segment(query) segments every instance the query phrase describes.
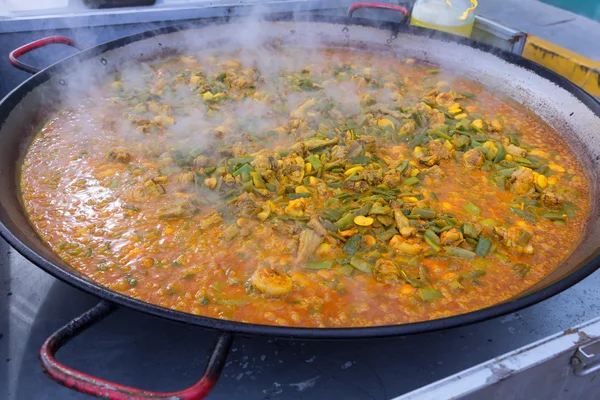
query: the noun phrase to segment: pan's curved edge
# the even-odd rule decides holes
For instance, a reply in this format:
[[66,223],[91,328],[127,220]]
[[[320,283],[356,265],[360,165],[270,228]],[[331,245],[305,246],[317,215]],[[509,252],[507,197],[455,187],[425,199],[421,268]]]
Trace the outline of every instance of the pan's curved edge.
[[[205,317],[168,309],[138,300],[115,292],[69,272],[39,255],[12,233],[2,221],[0,221],[0,234],[13,248],[38,267],[60,280],[88,293],[131,309],[182,323],[197,325],[205,328],[223,330],[241,334],[256,335],[268,335],[292,338],[315,339],[351,339],[384,337],[415,334],[453,328],[479,322],[514,312],[547,299],[567,289],[584,279],[600,267],[600,256],[591,260],[585,265],[554,284],[526,296],[468,313],[440,319],[406,324],[357,328],[301,328],[251,324]],[[565,78],[537,64],[512,53],[500,50],[492,46],[461,37],[421,28],[376,21],[335,17],[313,17],[298,19],[291,13],[272,14],[265,19],[271,22],[296,20],[303,22],[320,22],[366,26],[389,30],[393,32],[408,33],[462,44],[491,53],[508,62],[534,72],[569,92],[600,117],[600,102]],[[234,18],[227,17],[188,22],[131,35],[107,42],[78,53],[54,64],[28,79],[8,94],[0,103],[0,115],[6,115],[34,88],[47,80],[54,74],[60,72],[67,66],[128,44],[156,36],[209,25],[230,23]]]

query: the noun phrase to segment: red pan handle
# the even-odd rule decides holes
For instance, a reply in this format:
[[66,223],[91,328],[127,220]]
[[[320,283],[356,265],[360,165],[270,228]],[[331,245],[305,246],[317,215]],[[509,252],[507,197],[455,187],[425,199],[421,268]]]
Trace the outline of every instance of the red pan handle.
[[348,10],[348,17],[352,17],[353,13],[357,10],[362,8],[366,8],[381,9],[395,11],[402,13],[404,16],[408,16],[410,12],[407,8],[401,5],[392,4],[376,2],[358,2],[351,5]]
[[34,74],[40,71],[41,69],[22,62],[18,60],[19,57],[36,49],[52,44],[65,44],[73,47],[79,50],[83,50],[73,39],[63,36],[51,36],[49,37],[43,38],[26,44],[10,52],[9,57],[9,63],[15,68]]
[[73,320],[52,334],[42,345],[39,356],[44,372],[57,382],[74,390],[98,397],[111,400],[119,400],[134,399],[141,400],[152,399],[195,400],[204,399],[215,385],[224,365],[232,343],[233,337],[230,332],[221,332],[202,377],[195,385],[181,391],[166,393],[148,391],[106,381],[70,368],[59,362],[55,358],[55,353],[72,339],[113,312],[117,308],[114,304],[106,301],[102,301],[91,309]]

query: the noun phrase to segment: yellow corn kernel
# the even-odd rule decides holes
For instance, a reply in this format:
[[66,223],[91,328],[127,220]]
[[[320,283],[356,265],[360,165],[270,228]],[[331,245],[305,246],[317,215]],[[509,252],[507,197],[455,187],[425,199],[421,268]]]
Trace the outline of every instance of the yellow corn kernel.
[[357,167],[353,167],[345,171],[345,176],[349,176],[361,171],[365,169],[364,168],[363,166],[355,166]]
[[296,194],[305,193],[310,193],[310,192],[305,186],[301,185],[302,186],[298,186],[295,188],[295,192]]
[[458,103],[456,102],[454,103],[448,107],[448,110],[453,109],[460,109],[461,107],[462,106]]
[[442,202],[442,206],[445,210],[449,210],[453,208],[452,204],[448,202]]
[[409,284],[405,284],[401,286],[400,291],[403,294],[407,294],[405,295],[411,294],[415,292],[415,288],[411,285]]
[[545,158],[547,158],[549,157],[549,154],[539,149],[534,149],[528,152],[530,153],[528,154]]
[[552,170],[558,172],[564,172],[566,171],[565,168],[557,164],[549,164],[548,167]]
[[213,177],[214,178],[206,178],[204,181],[204,185],[210,189],[212,190],[216,187],[217,183],[217,179]]
[[174,120],[172,117],[160,115],[155,117],[154,120],[156,123],[160,123],[164,125],[173,125],[175,121]]
[[404,202],[409,203],[416,203],[420,200],[418,198],[414,197],[404,197],[403,200]]
[[313,168],[312,164],[308,163],[305,163],[304,168],[304,169],[306,173],[310,173],[311,172]]
[[467,114],[466,113],[462,113],[457,115],[453,118],[458,120],[467,118]]
[[452,143],[450,141],[446,140],[445,140],[443,144],[446,149],[448,150],[452,150],[454,147]]
[[312,185],[316,185],[319,181],[319,179],[315,177],[311,176],[310,178],[309,176],[309,184]]
[[543,175],[541,174],[536,177],[536,182],[538,186],[542,189],[546,188],[548,184],[548,179]]
[[332,246],[327,243],[323,243],[319,245],[315,252],[317,256],[321,257],[325,257],[328,256]]
[[413,170],[412,168],[410,175],[412,176],[410,177],[414,177],[417,176],[420,172],[421,171],[415,168]]
[[548,186],[549,185],[556,185],[557,181],[557,178],[555,177],[551,177],[547,179]]
[[424,154],[423,150],[420,146],[416,146],[414,150],[413,151],[413,155],[416,157],[422,157]]
[[498,120],[495,119],[491,121],[490,126],[491,124],[491,129],[498,132],[502,131],[502,126]]
[[391,120],[387,119],[379,119],[378,122],[378,126],[385,127],[390,127],[393,129],[391,130],[395,130],[395,126],[393,122]]
[[211,101],[214,97],[214,96],[209,90],[202,95],[204,101]]
[[460,108],[452,108],[447,110],[449,114],[460,114],[463,110]]
[[509,161],[514,161],[514,157],[512,155],[508,154],[505,157],[506,160]]
[[195,85],[199,83],[201,78],[197,75],[192,75],[190,78],[190,84]]
[[372,217],[358,216],[354,218],[354,223],[359,226],[369,226],[373,224],[374,220]]
[[483,121],[480,119],[476,119],[470,124],[473,126],[479,129],[483,129]]
[[414,167],[418,166],[417,165],[417,163],[415,161],[411,160],[410,162],[409,160],[409,165],[413,166]]

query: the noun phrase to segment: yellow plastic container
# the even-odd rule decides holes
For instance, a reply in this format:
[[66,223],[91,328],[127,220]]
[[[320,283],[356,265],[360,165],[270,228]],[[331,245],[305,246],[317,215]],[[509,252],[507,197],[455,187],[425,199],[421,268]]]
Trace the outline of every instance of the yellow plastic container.
[[413,8],[411,16],[411,24],[417,26],[443,31],[467,37],[470,37],[474,22],[474,11],[477,6],[477,0],[417,0]]

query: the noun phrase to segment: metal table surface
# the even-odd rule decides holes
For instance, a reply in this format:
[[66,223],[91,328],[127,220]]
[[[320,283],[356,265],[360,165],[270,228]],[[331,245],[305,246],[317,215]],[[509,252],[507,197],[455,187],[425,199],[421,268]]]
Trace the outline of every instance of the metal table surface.
[[[600,315],[596,299],[600,297],[600,271],[571,289],[551,299],[518,313],[470,326],[417,336],[355,341],[294,341],[261,337],[236,337],[222,376],[210,397],[214,399],[288,399],[305,398],[386,399],[395,397],[522,346]],[[82,371],[121,383],[152,390],[173,391],[193,384],[200,376],[216,336],[215,332],[171,322],[122,309],[76,339],[58,354],[59,360]],[[96,299],[51,277],[27,261],[0,239],[0,399],[82,399],[87,397],[57,385],[42,373],[37,358],[38,349],[49,334],[96,303]],[[81,42],[87,45],[149,28],[126,23],[107,30],[103,28],[78,30],[44,26],[40,31],[3,32],[3,51],[48,34],[71,33]],[[4,69],[4,56],[2,66],[4,90],[8,91],[28,75]],[[36,55],[32,60],[57,61],[63,50]]]
[[[350,341],[295,341],[262,337],[236,337],[221,378],[211,395],[211,399],[326,399],[333,398],[356,399],[387,399],[395,397],[512,350],[600,315],[600,270],[565,292],[537,305],[514,314],[465,327],[421,335],[385,339]],[[154,390],[171,391],[193,384],[202,373],[210,348],[216,337],[215,332],[163,320],[127,310],[122,309],[77,338],[57,355],[59,360],[86,372],[122,383]],[[28,262],[0,239],[0,399],[82,399],[86,397],[56,384],[42,373],[37,358],[38,349],[49,334],[96,303],[96,299],[55,279]]]

